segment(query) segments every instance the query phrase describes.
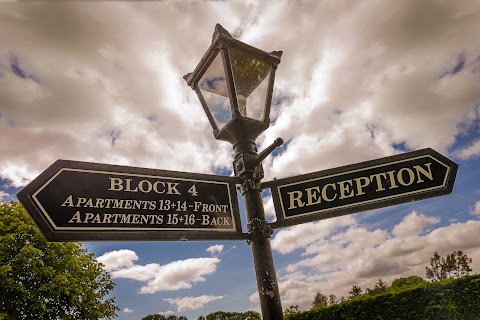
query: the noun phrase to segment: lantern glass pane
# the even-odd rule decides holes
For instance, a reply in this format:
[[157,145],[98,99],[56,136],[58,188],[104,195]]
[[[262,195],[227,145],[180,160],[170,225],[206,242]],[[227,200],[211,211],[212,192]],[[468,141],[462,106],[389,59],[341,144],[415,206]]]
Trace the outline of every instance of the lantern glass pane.
[[224,67],[221,53],[219,51],[215,58],[198,82],[198,86],[219,129],[221,129],[232,117],[232,115]]
[[245,117],[251,118],[256,120],[263,121],[264,117],[270,75],[272,66],[270,62],[239,50],[230,47],[229,52],[236,95],[238,107],[241,115]]

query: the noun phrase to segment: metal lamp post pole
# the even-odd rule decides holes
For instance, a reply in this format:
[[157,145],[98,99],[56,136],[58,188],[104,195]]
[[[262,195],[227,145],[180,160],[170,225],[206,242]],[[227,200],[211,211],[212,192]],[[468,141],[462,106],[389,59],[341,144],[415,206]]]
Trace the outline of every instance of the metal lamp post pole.
[[251,237],[251,243],[256,274],[258,290],[263,318],[265,320],[284,320],[283,313],[278,286],[270,242],[270,237],[274,230],[266,222],[261,193],[260,181],[263,177],[263,170],[260,162],[277,147],[283,143],[282,139],[277,139],[274,143],[261,153],[257,155],[257,149],[254,142],[250,140],[242,140],[234,144],[235,157],[234,164],[235,172],[242,180],[241,192],[244,198],[248,225],[248,232]]
[[[260,181],[264,177],[261,161],[284,142],[280,138],[258,155],[255,141],[259,135],[268,128],[270,121],[269,117],[275,73],[282,54],[281,50],[268,53],[237,40],[232,37],[221,25],[217,23],[211,44],[204,56],[193,72],[183,76],[187,83],[195,90],[211,124],[216,139],[232,143],[235,154],[234,163],[235,176],[240,178],[242,183],[241,190],[245,203],[248,226],[249,241],[251,242],[261,306],[264,320],[283,320],[283,314],[270,244],[270,240],[273,230],[266,220],[262,201]],[[263,114],[260,118],[255,113],[247,115],[246,97],[252,96],[253,91],[265,95]],[[225,124],[222,119],[226,114],[222,103],[230,101],[231,118]],[[216,98],[212,100],[212,95],[227,97],[220,103]],[[264,81],[267,86],[257,90]]]

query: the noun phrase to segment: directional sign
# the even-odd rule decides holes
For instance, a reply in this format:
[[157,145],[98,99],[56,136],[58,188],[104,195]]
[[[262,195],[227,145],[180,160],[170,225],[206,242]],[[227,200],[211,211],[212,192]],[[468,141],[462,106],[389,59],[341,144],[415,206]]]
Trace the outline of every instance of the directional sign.
[[58,160],[44,172],[21,191],[17,196],[49,241],[140,240],[198,240],[221,239],[225,240],[244,239],[241,228],[235,183],[236,178],[109,165],[62,160]]
[[458,165],[430,148],[421,150],[352,165],[269,182],[262,185],[263,188],[271,188],[277,219],[273,227],[283,227],[379,208],[448,194],[452,191]]

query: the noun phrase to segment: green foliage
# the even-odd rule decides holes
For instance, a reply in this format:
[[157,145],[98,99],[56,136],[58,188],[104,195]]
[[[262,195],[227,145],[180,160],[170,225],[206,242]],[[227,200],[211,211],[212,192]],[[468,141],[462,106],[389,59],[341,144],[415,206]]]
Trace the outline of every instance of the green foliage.
[[378,279],[378,280],[373,289],[369,289],[369,288],[366,289],[366,293],[371,296],[380,294],[386,292],[388,288],[388,284],[381,279]]
[[252,310],[247,310],[249,311],[244,312],[245,318],[245,320],[261,320],[262,318],[260,314],[260,313],[257,312]]
[[149,315],[141,319],[142,320],[167,320],[167,318],[163,315],[157,314],[153,314],[155,315]]
[[461,251],[454,251],[452,254],[448,254],[446,258],[439,256],[438,252],[435,252],[430,262],[430,268],[426,266],[426,275],[427,279],[434,281],[440,281],[445,280],[451,278],[456,278],[464,276],[469,274],[472,270],[469,265],[473,260]]
[[330,294],[328,298],[328,304],[331,305],[337,304],[339,301],[336,296],[337,295],[331,294]]
[[284,314],[285,315],[293,314],[298,313],[300,312],[299,307],[299,305],[291,305],[291,306],[285,309]]
[[[141,319],[142,320],[189,320],[184,316],[180,316],[178,317],[174,315],[171,315],[167,317],[163,315],[157,314],[152,314],[154,315],[149,315]],[[199,320],[201,319],[204,320],[205,318],[200,317]]]
[[373,296],[367,294],[343,303],[312,311],[291,314],[285,317],[289,320],[325,320],[330,319],[347,320],[368,319],[377,320],[384,319],[401,320],[405,319],[412,320],[471,320],[480,319],[480,275],[474,275],[440,282],[422,283],[415,278],[410,277],[413,282],[412,284],[396,286],[400,283],[405,283],[405,281],[393,282],[391,286],[385,293]]
[[[198,320],[261,320],[261,315],[257,312],[249,310],[243,313],[237,312],[228,312],[218,311],[214,313],[207,315],[206,317],[202,315],[198,317]],[[179,316],[171,315],[167,317],[163,315],[157,314],[152,315],[148,315],[140,320],[189,320],[184,316]]]
[[392,283],[393,284],[389,287],[389,291],[395,291],[402,290],[407,288],[411,288],[427,284],[427,281],[422,278],[418,276],[409,276],[411,277],[395,279]]
[[261,315],[257,312],[249,310],[243,313],[237,312],[228,312],[218,311],[210,314],[205,317],[201,316],[197,319],[200,320],[261,320]]
[[113,319],[118,309],[113,299],[105,299],[109,292],[113,289],[114,285],[109,276],[98,262],[78,243],[48,243],[20,204],[14,202],[10,204],[0,204],[0,318],[5,320],[16,319]]
[[313,302],[312,301],[312,305],[311,309],[314,310],[320,308],[327,307],[328,305],[328,297],[325,295],[319,292],[317,292]]
[[352,299],[358,296],[362,295],[362,290],[359,286],[353,285],[351,291],[350,289],[348,299]]

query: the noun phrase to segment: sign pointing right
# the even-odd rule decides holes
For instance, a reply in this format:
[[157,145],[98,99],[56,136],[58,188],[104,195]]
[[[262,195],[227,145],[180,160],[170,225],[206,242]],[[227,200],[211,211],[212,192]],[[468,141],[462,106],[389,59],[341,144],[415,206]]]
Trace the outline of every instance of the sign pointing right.
[[432,149],[428,148],[421,150],[402,154],[361,163],[284,179],[276,180],[262,184],[262,188],[271,188],[277,219],[273,224],[275,228],[289,226],[389,206],[448,194],[452,191],[458,165]]

